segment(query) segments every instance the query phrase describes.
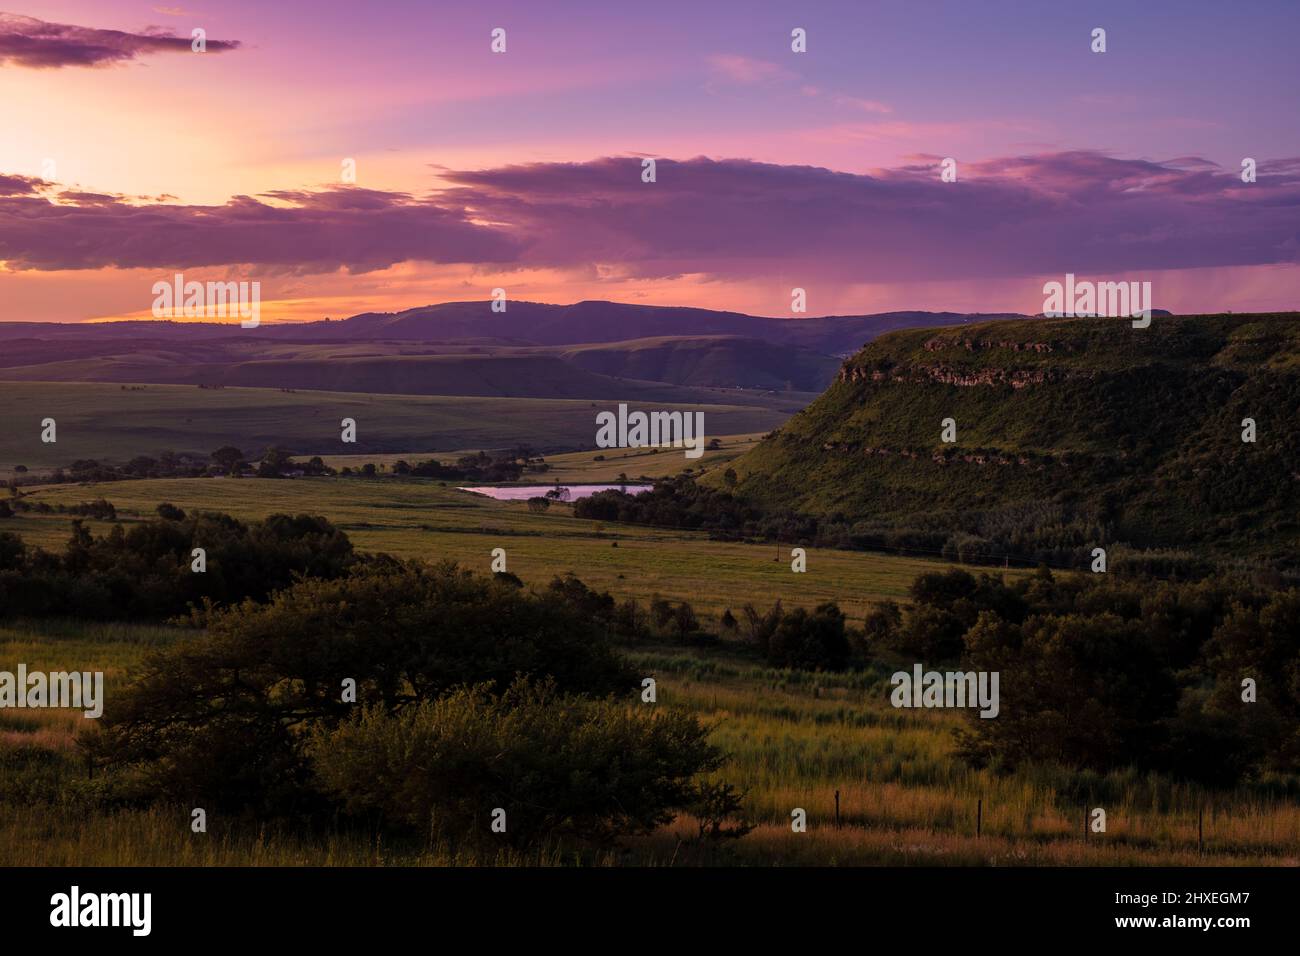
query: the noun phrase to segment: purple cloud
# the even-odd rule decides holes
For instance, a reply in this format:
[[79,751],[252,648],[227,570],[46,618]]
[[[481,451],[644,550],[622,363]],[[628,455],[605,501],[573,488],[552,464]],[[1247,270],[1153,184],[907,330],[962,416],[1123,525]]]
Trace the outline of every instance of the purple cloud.
[[460,210],[402,194],[341,187],[317,191],[271,193],[276,204],[238,195],[222,206],[195,206],[132,202],[120,197],[94,193],[61,192],[57,205],[41,195],[15,195],[0,199],[0,257],[16,270],[73,270],[112,267],[190,267],[248,263],[281,272],[320,273],[344,268],[352,272],[372,271],[405,261],[445,263],[507,262],[518,258],[518,244],[502,229],[475,224]]
[[249,264],[293,272],[368,271],[407,261],[589,270],[597,265],[621,275],[649,278],[695,273],[726,279],[785,277],[790,283],[981,279],[1071,273],[1102,276],[1124,272],[1297,262],[1300,258],[1300,159],[1260,163],[1257,183],[1242,184],[1238,173],[1192,157],[1162,162],[1119,159],[1095,152],[1068,152],[959,164],[957,182],[942,183],[937,157],[920,157],[904,168],[863,175],[739,160],[659,160],[655,183],[642,183],[640,157],[605,158],[583,163],[518,165],[478,171],[441,171],[451,186],[428,197],[353,188],[273,192],[260,199],[238,196],[222,206],[166,205],[94,193],[64,192],[52,203],[47,183],[0,176],[0,256],[11,268],[37,270]]
[[[167,52],[191,52],[191,37],[180,37],[158,27],[148,27],[140,34],[47,22],[32,17],[0,12],[0,66],[11,65],[36,69],[72,66],[95,67],[130,61],[146,55]],[[239,41],[206,40],[206,52],[225,52],[239,47]]]
[[0,174],[0,197],[24,195],[35,195],[42,189],[51,185],[43,180],[36,178],[25,177],[17,175],[8,175]]
[[1067,152],[959,165],[958,182],[942,183],[938,160],[870,176],[840,173],[817,167],[772,165],[742,160],[659,160],[655,183],[641,183],[639,158],[607,158],[581,164],[538,164],[447,174],[460,188],[445,195],[490,221],[510,223],[519,235],[534,238],[523,259],[540,264],[616,263],[632,275],[651,277],[700,272],[731,277],[804,276],[842,281],[881,281],[1127,271],[1292,262],[1300,256],[1300,159],[1260,164],[1257,183],[1243,184],[1237,174],[1202,160],[1151,161],[1118,159],[1094,152]]

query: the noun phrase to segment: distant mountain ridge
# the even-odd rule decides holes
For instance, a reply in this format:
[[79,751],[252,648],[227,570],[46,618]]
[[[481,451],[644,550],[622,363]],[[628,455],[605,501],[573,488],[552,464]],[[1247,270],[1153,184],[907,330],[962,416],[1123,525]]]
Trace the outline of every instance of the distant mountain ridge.
[[521,301],[509,302],[504,313],[492,313],[489,301],[443,303],[391,313],[361,313],[342,320],[265,324],[255,330],[242,330],[236,321],[202,322],[143,320],[97,323],[0,323],[0,339],[105,339],[125,335],[155,338],[191,338],[253,336],[262,339],[333,342],[386,340],[454,342],[485,339],[515,344],[573,345],[668,336],[731,335],[802,346],[830,355],[848,355],[879,334],[893,329],[962,324],[999,318],[1031,318],[1015,313],[979,314],[913,311],[803,318],[768,318],[727,311],[592,301],[561,305]]
[[778,319],[707,310],[591,301],[560,305],[516,301],[500,314],[487,302],[453,302],[390,313],[363,313],[343,320],[264,325],[248,331],[235,322],[128,321],[105,323],[0,323],[0,379],[248,386],[419,394],[497,395],[505,397],[652,398],[663,393],[652,385],[818,393],[830,383],[840,359],[883,332],[898,328],[958,325],[982,317],[953,313],[898,312],[875,315]]

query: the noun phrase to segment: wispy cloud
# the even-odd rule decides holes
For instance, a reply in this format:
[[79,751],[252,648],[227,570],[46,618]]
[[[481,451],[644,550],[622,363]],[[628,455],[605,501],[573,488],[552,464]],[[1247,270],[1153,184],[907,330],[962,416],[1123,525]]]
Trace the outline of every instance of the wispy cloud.
[[748,86],[796,80],[798,76],[794,72],[773,62],[742,55],[721,53],[710,55],[707,60],[712,78],[734,84]]
[[884,114],[893,113],[891,105],[878,100],[827,90],[816,84],[804,81],[798,72],[774,62],[738,54],[718,53],[706,58],[710,77],[705,88],[715,92],[732,87],[781,87],[809,99],[819,100],[834,107],[851,111]]
[[[190,52],[192,40],[154,26],[137,33],[47,22],[31,17],[9,13],[0,13],[0,66],[15,66],[36,69],[50,69],[66,67],[97,67],[133,61],[148,55],[170,52]],[[206,40],[206,50],[210,53],[226,52],[240,47],[239,41]]]

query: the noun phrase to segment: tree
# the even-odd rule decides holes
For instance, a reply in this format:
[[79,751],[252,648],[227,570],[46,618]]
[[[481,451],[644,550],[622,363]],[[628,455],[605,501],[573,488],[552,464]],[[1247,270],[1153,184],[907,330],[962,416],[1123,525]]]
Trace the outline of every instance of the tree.
[[205,639],[172,644],[147,662],[86,742],[97,762],[117,772],[129,790],[166,799],[205,799],[207,806],[275,814],[321,806],[303,747],[305,730],[333,728],[353,710],[340,694],[344,678],[356,681],[356,700],[388,712],[433,699],[457,686],[484,685],[492,692],[504,691],[518,676],[552,677],[556,691],[601,694],[632,689],[636,676],[610,646],[599,623],[557,594],[535,595],[446,564],[431,566],[382,558],[336,580],[300,579],[263,605],[248,601],[230,608],[197,610],[194,620],[208,628]]
[[844,616],[836,604],[829,602],[819,605],[811,614],[803,607],[783,614],[767,641],[767,659],[773,666],[805,669],[836,671],[845,669],[848,665],[850,649]]
[[874,606],[864,618],[863,638],[869,649],[881,646],[887,647],[892,645],[893,638],[902,623],[902,609],[896,601],[886,600]]
[[265,478],[280,478],[284,471],[292,467],[292,456],[289,451],[279,446],[271,446],[266,451],[258,467],[258,476]]
[[677,634],[678,639],[683,641],[692,634],[699,630],[699,625],[697,617],[689,602],[682,601],[676,607],[671,618],[673,627]]
[[[697,784],[688,810],[696,819],[699,839],[719,840],[740,838],[752,831],[756,826],[745,817],[743,804],[745,794],[737,790],[732,784],[721,781],[703,781]],[[728,826],[727,821],[733,819],[737,822]]]
[[8,571],[21,567],[26,556],[27,547],[20,536],[10,532],[0,532],[0,571]]
[[243,452],[234,446],[223,446],[211,454],[211,459],[228,473],[234,474],[244,459]]
[[185,512],[178,507],[167,502],[163,502],[158,505],[156,509],[157,514],[163,519],[169,521],[182,521],[185,517]]

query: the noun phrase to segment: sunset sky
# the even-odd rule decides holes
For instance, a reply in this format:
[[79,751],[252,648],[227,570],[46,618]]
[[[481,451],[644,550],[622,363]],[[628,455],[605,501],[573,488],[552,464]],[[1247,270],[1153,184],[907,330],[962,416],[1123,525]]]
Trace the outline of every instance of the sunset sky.
[[[267,321],[318,318],[484,297],[498,285],[512,298],[552,302],[604,299],[789,315],[791,287],[805,287],[811,315],[914,309],[1040,312],[1043,282],[1072,272],[1084,278],[1151,280],[1155,307],[1183,311],[1296,309],[1300,298],[1300,4],[1289,2],[944,3],[910,2],[579,3],[295,2],[192,0],[194,8],[119,0],[44,0],[0,15],[0,320],[67,321],[149,315],[152,284],[182,270],[188,279],[259,279]],[[657,183],[641,182],[641,157],[657,159]],[[506,29],[507,53],[490,52],[492,28]],[[791,52],[792,28],[806,28],[808,52]],[[942,158],[957,160],[958,182],[940,181]],[[1258,182],[1241,182],[1242,158],[1258,161]],[[206,30],[208,52],[190,52],[193,28]],[[1106,29],[1106,53],[1090,52],[1093,28]],[[346,158],[356,161],[356,184],[340,181]]]

